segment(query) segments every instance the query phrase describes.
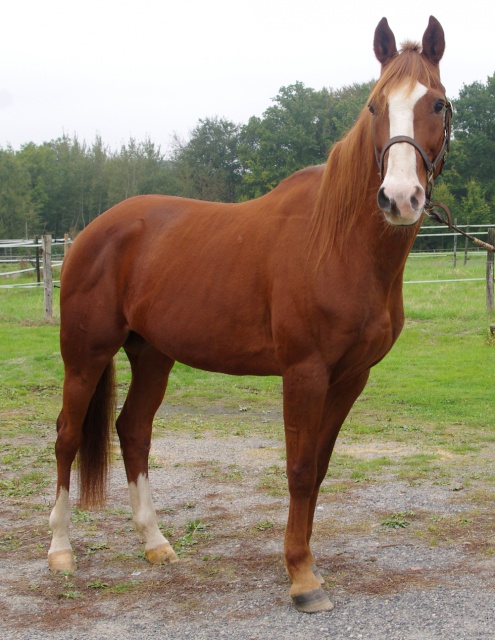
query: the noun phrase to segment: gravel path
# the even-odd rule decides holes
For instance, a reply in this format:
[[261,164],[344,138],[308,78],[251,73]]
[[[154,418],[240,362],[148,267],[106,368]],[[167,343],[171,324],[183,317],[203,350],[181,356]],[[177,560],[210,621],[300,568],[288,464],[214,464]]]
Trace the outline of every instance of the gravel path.
[[[47,518],[52,492],[22,500],[8,500],[0,510],[2,545],[0,552],[0,638],[22,640],[139,640],[149,638],[211,640],[227,637],[233,640],[340,639],[393,640],[493,640],[495,636],[495,553],[493,497],[481,503],[472,500],[481,488],[422,483],[412,486],[383,475],[375,482],[349,485],[345,491],[332,491],[331,479],[318,505],[313,547],[336,610],[316,615],[299,614],[291,607],[281,554],[288,498],[283,488],[283,446],[281,441],[258,437],[178,436],[154,440],[152,479],[159,519],[173,542],[183,540],[181,563],[172,567],[150,567],[143,559],[129,517],[127,492],[121,461],[115,464],[108,508],[92,514],[76,511],[71,533],[78,560],[78,571],[73,577],[53,576],[47,571],[46,552],[49,542]],[[404,514],[408,527],[386,528],[382,523],[388,514]]]

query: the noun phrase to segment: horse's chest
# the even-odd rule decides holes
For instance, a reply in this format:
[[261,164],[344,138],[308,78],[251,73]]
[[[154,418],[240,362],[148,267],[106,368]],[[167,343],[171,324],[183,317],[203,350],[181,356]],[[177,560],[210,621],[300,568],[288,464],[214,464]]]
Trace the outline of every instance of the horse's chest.
[[330,362],[334,361],[336,370],[363,370],[368,369],[377,363],[389,352],[400,333],[403,325],[403,317],[401,312],[392,312],[388,309],[381,310],[358,317],[343,323],[336,327],[331,338],[327,354]]
[[381,359],[392,347],[399,334],[402,327],[402,323],[393,318],[389,311],[385,311],[369,319],[363,328],[362,334],[360,338],[361,348],[363,351],[363,355],[367,353],[372,360]]

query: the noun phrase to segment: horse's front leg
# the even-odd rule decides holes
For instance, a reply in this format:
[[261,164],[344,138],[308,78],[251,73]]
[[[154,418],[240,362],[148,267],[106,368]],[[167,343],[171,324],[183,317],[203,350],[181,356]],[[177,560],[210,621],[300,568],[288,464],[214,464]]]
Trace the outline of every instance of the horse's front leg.
[[129,391],[121,413],[117,420],[117,428],[127,476],[134,523],[145,544],[145,556],[151,564],[173,563],[179,560],[168,540],[164,537],[159,528],[153,501],[148,474],[148,459],[151,441],[153,418],[163,399],[173,361],[157,351],[137,335],[132,335],[124,346],[131,365],[132,379]]
[[311,518],[312,502],[318,479],[317,449],[319,432],[328,388],[328,376],[323,362],[316,358],[289,368],[284,374],[283,380],[284,398],[284,416],[287,456],[287,472],[290,497],[289,513],[285,539],[284,551],[286,568],[292,581],[290,594],[297,609],[304,612],[329,611],[334,607],[321,587],[321,581],[314,571],[314,560],[309,546],[308,531],[308,522]]
[[[369,369],[358,375],[331,386],[328,390],[325,401],[324,410],[318,437],[317,456],[317,479],[310,502],[307,530],[307,539],[309,545],[313,529],[313,522],[320,486],[326,476],[332,452],[341,427],[354,403],[361,393],[365,386],[369,376]],[[315,565],[313,569],[321,584],[325,583]]]

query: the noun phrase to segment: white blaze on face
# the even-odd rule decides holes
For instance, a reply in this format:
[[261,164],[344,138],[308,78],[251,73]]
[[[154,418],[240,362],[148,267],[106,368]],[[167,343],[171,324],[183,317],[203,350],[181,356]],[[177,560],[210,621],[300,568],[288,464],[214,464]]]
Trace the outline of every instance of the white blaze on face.
[[[398,143],[391,146],[387,153],[387,170],[382,186],[382,191],[390,203],[394,203],[400,215],[395,214],[392,206],[390,212],[385,212],[390,222],[399,225],[405,225],[414,224],[420,218],[425,202],[425,192],[417,177],[416,154],[414,147],[408,143]],[[405,86],[391,93],[388,100],[390,129],[390,138],[403,135],[414,138],[414,109],[419,99],[426,94],[427,88],[419,82],[411,92]]]

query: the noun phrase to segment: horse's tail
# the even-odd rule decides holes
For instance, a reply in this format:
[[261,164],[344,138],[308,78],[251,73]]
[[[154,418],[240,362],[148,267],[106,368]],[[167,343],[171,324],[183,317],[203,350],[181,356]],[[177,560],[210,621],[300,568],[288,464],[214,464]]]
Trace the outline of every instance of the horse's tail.
[[113,359],[105,369],[98,383],[89,405],[82,429],[82,440],[78,453],[79,487],[81,507],[85,508],[95,505],[101,505],[105,502],[108,476],[108,468],[111,456],[111,440],[112,426],[115,420],[115,369]]

